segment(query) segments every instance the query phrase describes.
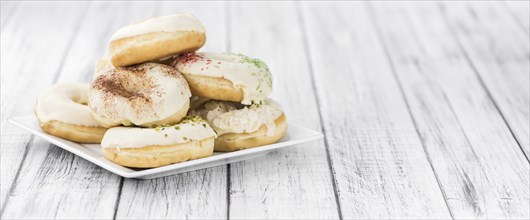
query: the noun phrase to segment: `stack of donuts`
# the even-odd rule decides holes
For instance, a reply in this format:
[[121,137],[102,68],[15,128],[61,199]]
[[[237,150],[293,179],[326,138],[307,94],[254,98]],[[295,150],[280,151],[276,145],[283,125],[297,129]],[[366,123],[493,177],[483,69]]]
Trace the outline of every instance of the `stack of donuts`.
[[43,130],[49,134],[79,143],[100,143],[105,157],[118,164],[129,167],[142,168],[157,167],[210,156],[215,151],[235,151],[275,143],[286,133],[287,127],[285,116],[279,104],[267,97],[272,89],[272,77],[267,65],[260,60],[240,54],[226,53],[196,52],[206,43],[205,29],[199,20],[190,14],[176,14],[149,19],[123,27],[112,35],[108,52],[96,65],[92,84],[72,83],[62,83],[51,86],[39,95],[35,109],[35,113]]

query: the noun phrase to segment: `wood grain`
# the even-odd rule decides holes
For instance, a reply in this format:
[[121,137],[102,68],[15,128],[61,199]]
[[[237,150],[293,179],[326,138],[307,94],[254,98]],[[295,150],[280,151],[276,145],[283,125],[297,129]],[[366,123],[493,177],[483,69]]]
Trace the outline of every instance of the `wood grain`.
[[[369,17],[363,2],[341,3],[331,5],[320,3],[307,3],[303,9],[307,27],[306,35],[308,39],[315,79],[332,163],[343,217],[347,219],[354,218],[451,218],[450,214],[408,111],[402,95],[372,24],[368,23]],[[333,11],[334,16],[329,16],[328,11]],[[348,25],[343,24],[348,20]]]
[[[337,219],[339,215],[333,189],[331,175],[327,160],[324,142],[319,141],[301,145],[277,152],[272,153],[264,157],[232,164],[230,168],[230,218],[239,219],[249,218],[266,219]],[[232,52],[241,53],[262,59],[266,62],[273,75],[273,90],[272,97],[280,103],[285,110],[288,121],[307,126],[316,130],[321,130],[318,107],[314,95],[302,31],[299,24],[294,3],[273,3],[254,2],[250,3],[233,3],[230,8],[231,15],[230,42]]]
[[[376,24],[396,73],[403,89],[415,122],[440,183],[453,217],[458,218],[489,218],[496,219],[529,217],[529,176],[529,165],[506,125],[459,46],[452,35],[436,4],[418,3],[414,4],[388,3],[376,3],[372,6],[375,16]],[[448,7],[447,10],[456,10]]]
[[120,28],[133,22],[148,18],[156,14],[159,9],[159,4],[143,2],[138,2],[129,4],[125,4],[117,2],[99,2],[91,5],[86,18],[81,25],[79,32],[73,40],[69,50],[66,55],[65,60],[57,80],[59,82],[67,82],[78,81],[88,83],[92,81],[95,65],[107,51],[109,46],[110,38],[115,31]]
[[[529,166],[530,156],[530,41],[530,5],[529,1],[416,3],[310,2],[299,3],[147,2],[2,2],[0,8],[1,83],[0,214],[1,219],[54,218],[156,219],[281,218],[315,219],[334,218],[530,218]],[[7,123],[7,119],[14,116],[31,114],[38,92],[56,81],[90,81],[95,63],[105,52],[110,36],[118,27],[143,18],[178,12],[192,12],[206,25],[208,39],[203,51],[221,52],[231,50],[263,59],[274,74],[273,98],[282,103],[289,121],[323,131],[326,139],[269,154],[265,157],[223,166],[152,180],[133,180],[123,179]]]
[[501,8],[491,2],[477,3],[456,2],[442,5],[445,17],[455,35],[457,40],[465,52],[466,57],[472,62],[474,67],[503,116],[529,161],[530,159],[530,106],[530,60],[529,56],[530,50],[530,44],[527,33],[520,29]]
[[[7,122],[7,119],[16,115],[31,114],[33,109],[34,101],[39,91],[51,84],[61,65],[61,60],[68,48],[68,42],[75,33],[76,27],[82,17],[84,9],[84,4],[63,3],[53,4],[20,2],[2,27],[1,50],[1,92],[2,107],[1,126],[1,171],[2,175],[1,182],[1,200],[3,217],[9,217],[18,214],[5,212],[7,208],[4,202],[11,196],[15,198],[17,194],[11,195],[13,183],[18,175],[20,167],[28,149],[46,145],[41,139],[34,140],[41,145],[36,145],[28,133]],[[26,16],[29,12],[33,16]],[[65,15],[71,19],[64,19]],[[43,38],[48,40],[42,42]]]
[[[11,199],[9,204],[15,207],[30,207],[35,210],[31,212],[11,213],[12,217],[23,218],[39,217],[56,218],[69,218],[78,217],[111,218],[114,214],[119,191],[121,178],[83,159],[73,155],[52,145],[45,144],[32,148],[28,153],[26,163],[20,172],[20,178],[13,193],[19,196]],[[135,3],[124,5],[116,3],[99,3],[88,5],[85,18],[79,25],[78,31],[72,40],[62,62],[61,70],[56,78],[60,81],[77,81],[92,77],[94,62],[101,54],[106,46],[103,42],[107,41],[113,31],[132,19],[138,19],[150,12],[154,14],[155,5]],[[107,22],[107,28],[101,28],[100,24]],[[85,203],[81,205],[78,199],[82,198]],[[7,211],[15,210],[8,207]]]
[[528,32],[530,32],[530,1],[524,1],[508,0],[506,1],[502,1],[502,2],[507,9],[514,19],[520,26],[522,28]]
[[[13,193],[18,195],[10,199],[9,205],[6,209],[6,216],[16,218],[72,218],[77,217],[112,218],[115,212],[115,208],[121,185],[120,184],[121,178],[81,158],[75,156],[48,143],[41,146],[37,145],[28,152],[27,160],[21,171],[19,180]],[[132,19],[139,19],[143,16],[150,16],[149,12],[153,13],[157,5],[134,3],[125,5],[117,3],[99,3],[90,4],[87,8],[86,15],[81,23],[76,24],[79,28],[64,54],[64,61],[56,78],[60,81],[76,81],[88,78],[92,75],[94,62],[104,51],[104,44],[100,46],[101,42],[106,42],[113,31]],[[101,23],[107,23],[106,28],[101,28]]]
[[[201,219],[213,219],[226,218],[227,210],[226,165],[177,175],[150,180],[141,180],[125,179],[116,216],[119,219]],[[224,6],[221,2],[209,3],[202,3],[164,2],[160,7],[159,15],[181,12],[189,12],[198,17],[205,26],[207,31],[207,41],[205,46],[202,50],[224,51],[226,47],[225,16]]]

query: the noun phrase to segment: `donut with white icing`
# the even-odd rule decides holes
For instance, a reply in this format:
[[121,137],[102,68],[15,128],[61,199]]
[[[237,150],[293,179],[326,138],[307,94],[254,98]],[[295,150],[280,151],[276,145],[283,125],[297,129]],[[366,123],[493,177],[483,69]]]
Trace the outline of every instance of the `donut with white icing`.
[[129,126],[134,125],[144,127],[152,127],[171,124],[175,124],[185,117],[189,107],[189,103],[191,94],[187,83],[183,76],[175,69],[167,65],[152,63],[145,63],[126,67],[119,67],[109,70],[103,74],[99,75],[92,83],[88,95],[89,105],[93,112],[94,118],[99,122],[101,126],[110,127],[121,125]]
[[266,64],[258,59],[251,58],[245,55],[230,53],[207,53],[201,52],[199,53],[190,53],[184,54],[178,57],[173,64],[184,76],[188,82],[193,95],[218,100],[238,102],[248,105],[262,101],[272,92],[272,77]]
[[178,124],[153,128],[125,127],[118,127],[110,128],[105,135],[101,144],[103,153],[106,158],[118,164],[129,167],[142,168],[146,168],[157,167],[205,157],[212,155],[214,148],[214,141],[216,134],[208,124],[198,116],[194,117],[187,117]]
[[[110,58],[110,54],[109,56],[108,53],[101,58],[96,62],[94,70],[93,79],[96,79],[98,76],[103,74],[109,70],[116,68],[112,65]],[[169,65],[171,65],[175,58],[176,57],[171,57],[170,58],[166,58],[159,60],[155,60],[149,62],[155,63]]]
[[106,54],[96,62],[93,76],[93,80],[94,80],[100,75],[110,70],[115,68],[112,64],[110,60],[110,58],[108,54]]
[[112,64],[117,67],[130,65],[172,56],[181,53],[195,51],[204,45],[206,39],[205,30],[200,21],[190,14],[176,14],[152,18],[126,26],[118,30],[112,35],[109,50]]
[[108,128],[101,127],[93,117],[90,109],[87,105],[87,95],[89,88],[89,84],[73,83],[61,83],[52,86],[43,91],[38,97],[34,112],[40,123],[40,126],[46,133],[72,141],[82,143],[100,143],[103,136]]
[[255,104],[249,106],[245,106],[239,103],[213,100],[206,102],[197,108],[190,111],[190,115],[197,115],[206,120],[219,136],[215,141],[215,151],[232,151],[250,148],[269,144],[277,142],[286,133],[287,125],[285,116],[279,104],[268,98],[263,101],[261,105]]

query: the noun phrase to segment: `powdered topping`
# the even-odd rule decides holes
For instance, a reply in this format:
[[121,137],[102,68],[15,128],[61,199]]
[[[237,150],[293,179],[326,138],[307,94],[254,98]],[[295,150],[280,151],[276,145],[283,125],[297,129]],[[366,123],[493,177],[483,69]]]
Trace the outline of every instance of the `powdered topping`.
[[165,65],[152,63],[146,63],[127,67],[121,67],[109,70],[105,73],[99,76],[92,84],[89,94],[89,100],[90,106],[98,118],[106,121],[110,124],[123,124],[128,125],[132,123],[137,125],[162,120],[174,114],[188,103],[191,95],[189,88],[184,78],[175,69]]
[[203,120],[198,117],[189,117],[178,123],[178,124],[153,128],[125,127],[118,127],[110,128],[105,134],[101,143],[102,148],[117,148],[118,150],[121,148],[141,148],[155,145],[162,146],[172,145],[202,140],[208,138],[217,137],[217,136],[213,129]]
[[178,70],[184,74],[196,75],[226,79],[232,82],[235,88],[240,88],[244,91],[242,103],[248,105],[255,103],[259,104],[263,100],[269,95],[272,90],[272,77],[267,66],[263,61],[240,54],[228,53],[190,53],[179,56],[173,64]]
[[186,53],[177,57],[172,65],[173,66],[174,66],[178,63],[187,63],[185,64],[193,63],[197,62],[199,59],[203,59],[205,57],[201,54],[195,53],[196,52],[192,52],[190,53]]

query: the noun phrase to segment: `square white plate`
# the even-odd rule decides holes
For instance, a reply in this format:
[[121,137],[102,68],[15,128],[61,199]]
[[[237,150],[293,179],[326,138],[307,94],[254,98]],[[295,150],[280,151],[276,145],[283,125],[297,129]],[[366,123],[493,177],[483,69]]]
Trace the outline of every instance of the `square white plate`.
[[276,143],[259,147],[227,153],[215,152],[212,156],[156,168],[144,169],[133,169],[121,166],[106,159],[102,154],[99,144],[80,144],[50,135],[42,131],[35,116],[31,115],[28,116],[16,117],[9,120],[12,123],[23,129],[56,145],[99,166],[118,175],[128,178],[150,179],[192,171],[222,165],[253,158],[263,156],[272,151],[294,145],[319,139],[323,137],[321,133],[310,129],[292,124],[288,124],[288,130],[285,136]]

